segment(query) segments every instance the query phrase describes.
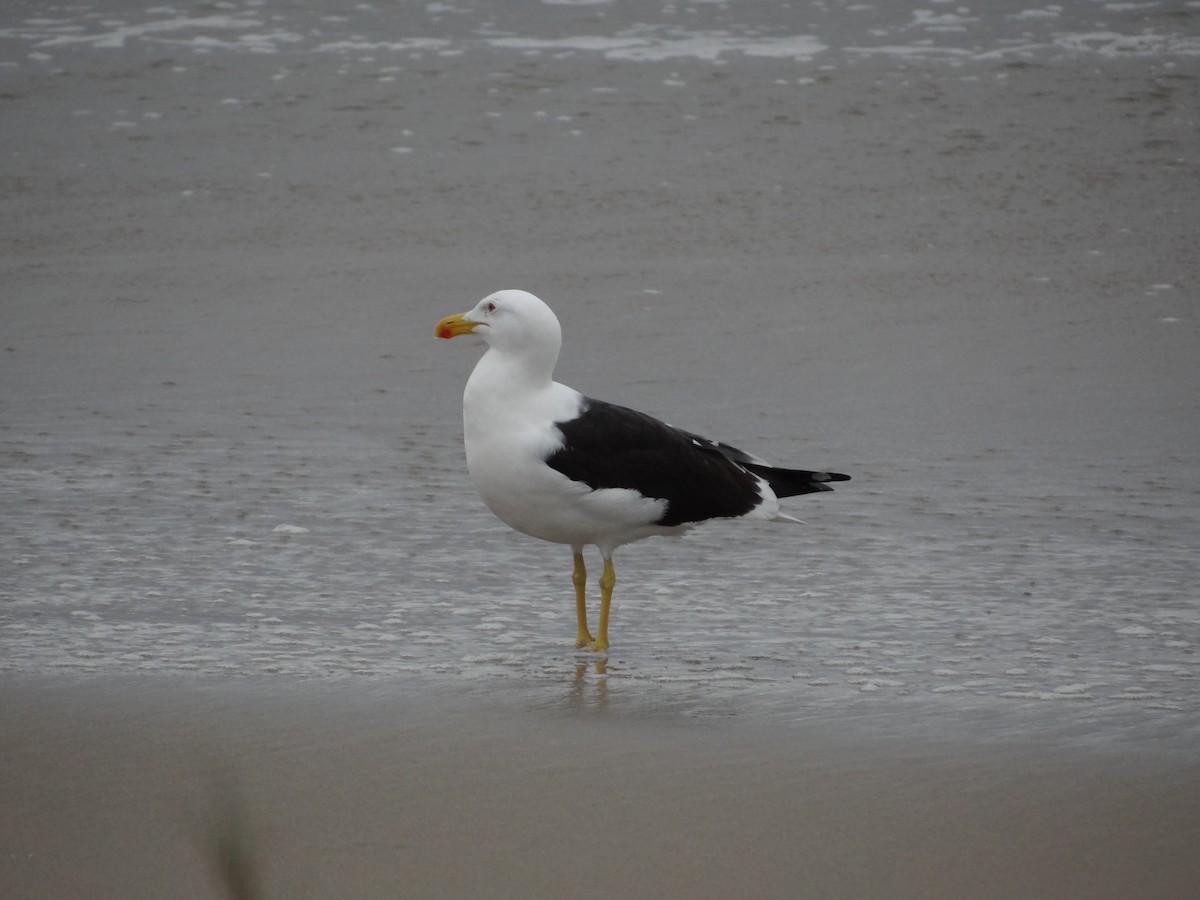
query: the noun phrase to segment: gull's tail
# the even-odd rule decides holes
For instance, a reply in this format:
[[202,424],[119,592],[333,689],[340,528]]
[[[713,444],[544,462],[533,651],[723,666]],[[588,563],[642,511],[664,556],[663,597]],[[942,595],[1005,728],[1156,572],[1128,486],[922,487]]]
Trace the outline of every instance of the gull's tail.
[[781,498],[823,491],[833,490],[829,483],[850,480],[850,476],[838,473],[778,468],[763,464],[743,461],[739,463],[742,467],[765,480],[777,497]]

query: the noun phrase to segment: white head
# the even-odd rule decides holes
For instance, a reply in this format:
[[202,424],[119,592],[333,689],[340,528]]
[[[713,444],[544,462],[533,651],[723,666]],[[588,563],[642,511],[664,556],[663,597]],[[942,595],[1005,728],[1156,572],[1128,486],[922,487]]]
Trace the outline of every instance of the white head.
[[491,348],[503,354],[520,356],[530,368],[543,368],[548,372],[552,371],[561,345],[561,327],[553,311],[535,295],[521,290],[502,290],[487,296],[467,312],[447,317],[438,323],[435,332],[438,337],[449,339],[464,334],[474,334],[483,338]]

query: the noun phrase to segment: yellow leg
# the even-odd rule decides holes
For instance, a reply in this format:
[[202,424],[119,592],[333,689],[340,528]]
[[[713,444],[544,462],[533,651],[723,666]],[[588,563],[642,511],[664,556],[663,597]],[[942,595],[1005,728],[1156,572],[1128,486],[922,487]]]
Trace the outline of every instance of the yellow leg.
[[577,632],[576,647],[592,646],[593,638],[587,626],[587,619],[585,595],[587,575],[583,556],[581,551],[575,551],[574,556],[574,567],[572,575],[572,581],[576,592]]
[[599,626],[597,637],[591,643],[592,650],[605,651],[609,648],[608,633],[608,626],[612,593],[616,581],[615,571],[611,558],[604,558],[604,571],[599,581],[601,592],[601,604]]

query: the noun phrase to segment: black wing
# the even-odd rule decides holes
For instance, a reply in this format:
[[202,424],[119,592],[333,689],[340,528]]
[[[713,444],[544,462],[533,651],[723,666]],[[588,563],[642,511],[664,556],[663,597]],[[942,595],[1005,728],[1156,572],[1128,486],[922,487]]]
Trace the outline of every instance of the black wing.
[[[551,468],[594,489],[609,488],[632,489],[647,497],[667,500],[667,509],[657,524],[669,526],[710,519],[745,515],[762,502],[755,474],[772,484],[778,479],[784,496],[828,489],[823,480],[844,480],[847,476],[774,469],[756,462],[741,450],[677,429],[639,411],[588,398],[576,418],[556,424],[564,437],[564,445],[545,460]],[[807,481],[795,477],[808,476]]]

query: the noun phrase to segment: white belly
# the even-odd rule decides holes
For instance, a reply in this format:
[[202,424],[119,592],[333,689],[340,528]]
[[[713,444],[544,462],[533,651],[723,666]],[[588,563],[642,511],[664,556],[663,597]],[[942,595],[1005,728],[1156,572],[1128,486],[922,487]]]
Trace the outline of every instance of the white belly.
[[470,475],[482,498],[495,515],[515,530],[548,541],[576,545],[591,544],[612,547],[647,536],[679,530],[652,525],[665,512],[666,501],[646,498],[631,489],[591,489],[585,484],[573,481],[545,464],[545,443],[537,440],[514,441],[494,439],[481,441],[467,440],[467,458]]

